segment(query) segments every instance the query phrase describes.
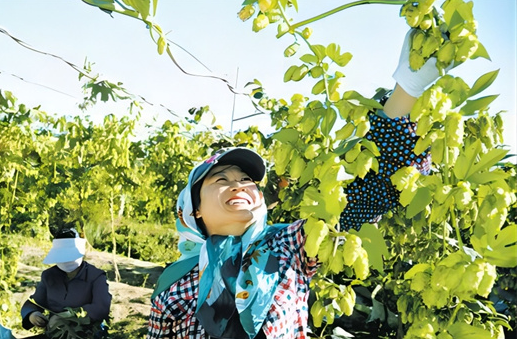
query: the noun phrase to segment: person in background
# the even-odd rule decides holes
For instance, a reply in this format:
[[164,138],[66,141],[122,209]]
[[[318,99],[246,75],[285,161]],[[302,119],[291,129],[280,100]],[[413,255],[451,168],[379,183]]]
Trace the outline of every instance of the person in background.
[[[89,324],[85,325],[84,333],[94,333],[96,339],[102,337],[104,330],[100,327],[103,320],[108,321],[112,297],[108,287],[106,273],[83,260],[85,253],[86,239],[80,237],[74,228],[61,230],[55,235],[51,249],[43,261],[44,264],[57,264],[41,272],[41,280],[38,284],[34,293],[21,307],[22,327],[29,330],[34,327],[45,328],[47,333],[33,338],[46,338],[49,331],[63,319],[63,312],[68,308],[76,309],[81,308],[85,311],[90,320]],[[48,316],[43,313],[48,312]]]
[[[177,202],[180,259],[165,269],[158,281],[152,296],[147,338],[177,338],[181,339],[228,338],[238,339],[261,338],[309,339],[308,313],[309,282],[319,266],[316,258],[309,258],[305,252],[304,219],[288,224],[267,225],[267,212],[263,195],[256,185],[265,177],[266,167],[263,159],[251,149],[238,147],[218,151],[191,171],[187,185],[180,194]],[[394,75],[397,84],[391,96],[384,103],[384,109],[370,113],[371,129],[366,137],[376,142],[381,152],[379,173],[371,172],[363,179],[357,178],[346,189],[348,204],[340,219],[341,229],[359,228],[365,223],[377,219],[397,203],[397,193],[389,181],[389,176],[402,166],[415,166],[425,174],[429,169],[429,153],[415,155],[413,149],[417,138],[414,125],[406,116],[423,90],[439,76],[432,59],[418,72],[410,71],[408,61],[410,31],[406,37],[398,68]]]

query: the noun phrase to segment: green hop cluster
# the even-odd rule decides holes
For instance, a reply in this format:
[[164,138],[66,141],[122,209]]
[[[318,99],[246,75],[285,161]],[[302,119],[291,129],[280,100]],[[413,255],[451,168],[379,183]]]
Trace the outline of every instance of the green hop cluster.
[[492,117],[490,116],[488,112],[483,110],[475,117],[469,118],[465,123],[467,138],[466,143],[469,144],[473,143],[475,140],[480,139],[483,144],[487,149],[491,149],[497,144],[503,142],[503,123],[501,114],[499,113]]
[[[476,35],[477,23],[474,19],[472,10],[473,8],[473,2],[466,2],[462,0],[446,0],[442,6],[444,13],[444,18],[445,24],[442,29],[447,32],[451,43],[454,46],[449,48],[455,50],[451,53],[454,57],[454,63],[461,63],[474,56],[480,44]],[[444,53],[443,60],[440,60],[440,56],[438,54],[438,61],[445,63],[450,60],[450,56]]]
[[285,127],[294,127],[300,122],[303,117],[306,104],[307,98],[300,94],[294,94],[291,99],[291,104],[288,108],[288,125]]
[[[314,325],[320,328],[324,320],[329,324],[333,323],[335,318],[343,315],[350,316],[353,312],[356,300],[356,293],[351,286],[338,285],[327,279],[317,277],[311,281],[311,288],[316,294],[318,298],[312,306],[310,311]],[[332,300],[332,303],[325,302],[325,300]]]
[[421,95],[417,100],[410,113],[410,117],[412,121],[418,122],[416,133],[421,137],[417,142],[415,146],[415,153],[419,154],[429,147],[434,148],[433,153],[433,162],[440,163],[443,158],[443,152],[446,142],[449,147],[458,147],[462,145],[463,133],[463,123],[460,114],[454,113],[454,109],[466,100],[470,88],[462,79],[446,75],[438,80],[436,84],[432,86]]
[[274,147],[272,156],[274,160],[275,168],[276,175],[280,175],[284,174],[293,154],[293,148],[290,144],[286,143]]
[[[267,27],[269,24],[277,22],[282,19],[280,10],[279,5],[277,0],[248,0],[243,2],[243,6],[239,12],[238,16],[242,21],[246,21],[251,18],[252,18],[255,13],[258,15],[254,18],[252,29],[255,33]],[[256,11],[258,6],[258,12]]]
[[[515,268],[509,268],[501,269],[502,272],[499,274],[497,282],[499,288],[502,290],[509,292],[513,295],[517,295],[517,267],[513,267]],[[517,305],[514,306],[517,308]]]
[[414,1],[409,1],[404,4],[401,9],[400,16],[405,17],[407,22],[410,26],[415,28],[419,28],[423,30],[427,30],[432,27],[433,21],[433,6],[434,0],[418,0]]
[[[397,300],[397,309],[400,315],[400,319],[403,324],[413,324],[408,331],[419,338],[424,338],[427,336],[418,336],[418,333],[423,330],[425,333],[429,333],[427,331],[435,332],[438,327],[439,329],[439,320],[431,309],[427,308],[421,301],[419,298],[415,298],[406,293],[400,295]],[[421,328],[421,324],[427,324],[425,328]]]
[[403,339],[419,339],[426,338],[432,339],[436,338],[437,324],[430,321],[425,320],[421,320],[414,323],[410,326]]
[[404,17],[409,26],[415,29],[411,39],[409,62],[412,69],[417,70],[421,68],[430,57],[437,57],[436,66],[442,74],[449,66],[456,65],[476,56],[477,49],[480,45],[476,33],[477,24],[473,17],[472,11],[473,3],[462,0],[447,0],[442,4],[443,16],[438,13],[437,9],[433,7],[434,0],[407,1],[401,8],[400,15]]
[[359,237],[352,234],[348,234],[344,245],[343,252],[344,264],[353,267],[355,274],[357,278],[362,280],[366,279],[369,273],[369,264],[368,255],[366,251],[362,246],[362,241]]
[[488,263],[479,257],[474,260],[463,251],[456,251],[438,262],[434,270],[429,266],[425,266],[425,269],[419,268],[416,273],[410,271],[405,275],[411,278],[410,289],[421,294],[423,303],[429,308],[442,308],[446,306],[451,298],[455,296],[458,300],[465,301],[472,301],[478,295],[486,298],[492,289],[497,276],[495,266]]

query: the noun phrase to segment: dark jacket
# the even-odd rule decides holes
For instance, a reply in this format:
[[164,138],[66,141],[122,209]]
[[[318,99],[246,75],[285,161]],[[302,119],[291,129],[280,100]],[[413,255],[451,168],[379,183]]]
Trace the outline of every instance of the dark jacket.
[[109,291],[105,272],[86,262],[83,262],[78,273],[73,279],[69,280],[66,273],[61,271],[56,265],[42,272],[41,279],[36,288],[35,292],[31,297],[41,308],[28,299],[21,308],[22,326],[26,329],[31,329],[33,326],[29,319],[30,314],[36,311],[43,311],[42,307],[54,312],[63,312],[65,307],[77,308],[81,307],[85,310],[93,322],[97,321],[108,320],[112,296]]

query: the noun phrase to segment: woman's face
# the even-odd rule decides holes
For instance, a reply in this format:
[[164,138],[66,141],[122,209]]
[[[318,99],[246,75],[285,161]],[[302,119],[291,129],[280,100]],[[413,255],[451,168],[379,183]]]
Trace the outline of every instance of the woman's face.
[[207,229],[208,235],[233,235],[238,236],[242,235],[245,231],[256,219],[254,213],[264,204],[262,192],[260,192],[252,179],[237,166],[233,165],[214,166],[204,179],[200,192],[200,205],[198,211],[196,211],[196,218],[201,217]]

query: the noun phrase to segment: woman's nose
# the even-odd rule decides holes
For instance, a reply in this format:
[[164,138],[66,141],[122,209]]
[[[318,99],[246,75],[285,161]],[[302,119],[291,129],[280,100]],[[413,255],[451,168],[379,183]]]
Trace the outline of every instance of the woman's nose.
[[245,190],[247,186],[243,182],[235,180],[231,182],[231,188],[233,191],[240,190]]

